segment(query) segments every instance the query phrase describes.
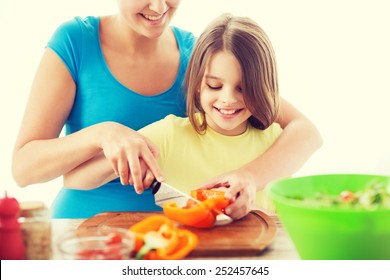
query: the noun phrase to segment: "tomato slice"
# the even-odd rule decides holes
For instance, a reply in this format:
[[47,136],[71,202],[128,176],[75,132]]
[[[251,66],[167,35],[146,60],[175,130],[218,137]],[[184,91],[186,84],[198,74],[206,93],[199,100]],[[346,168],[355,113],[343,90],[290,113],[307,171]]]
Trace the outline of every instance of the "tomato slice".
[[108,245],[113,244],[120,243],[122,242],[122,238],[120,234],[115,232],[114,232],[107,234],[107,238],[108,238],[105,243]]

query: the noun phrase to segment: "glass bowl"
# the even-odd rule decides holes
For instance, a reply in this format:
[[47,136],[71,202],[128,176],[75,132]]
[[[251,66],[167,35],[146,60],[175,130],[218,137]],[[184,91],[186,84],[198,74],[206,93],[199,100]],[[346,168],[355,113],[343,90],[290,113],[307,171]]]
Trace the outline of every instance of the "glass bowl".
[[66,233],[60,237],[57,244],[60,253],[63,259],[74,260],[121,260],[130,259],[134,247],[135,239],[134,235],[131,231],[121,228],[104,226],[95,228],[78,229]]

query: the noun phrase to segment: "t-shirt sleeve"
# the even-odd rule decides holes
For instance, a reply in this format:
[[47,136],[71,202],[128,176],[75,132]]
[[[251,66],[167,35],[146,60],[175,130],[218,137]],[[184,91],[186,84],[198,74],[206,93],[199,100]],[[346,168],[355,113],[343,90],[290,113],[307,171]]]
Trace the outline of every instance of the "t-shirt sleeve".
[[263,130],[261,141],[263,141],[263,144],[268,147],[272,146],[273,144],[277,139],[283,131],[283,130],[279,124],[275,122],[271,124],[267,129]]
[[83,40],[82,39],[82,30],[77,18],[66,22],[61,25],[56,29],[51,38],[45,47],[52,49],[60,58],[64,63],[69,71],[72,77],[75,82],[77,81],[78,71],[81,59],[80,58],[82,47]]
[[283,131],[283,130],[279,124],[278,123],[274,123],[270,126],[271,130],[270,128],[271,133],[271,137],[272,137],[274,141],[278,138]]

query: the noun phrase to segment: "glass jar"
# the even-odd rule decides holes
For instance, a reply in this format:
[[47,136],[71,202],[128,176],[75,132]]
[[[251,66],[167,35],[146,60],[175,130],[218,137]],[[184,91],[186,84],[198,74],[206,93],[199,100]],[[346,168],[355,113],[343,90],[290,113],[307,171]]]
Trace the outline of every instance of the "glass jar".
[[20,221],[25,247],[25,258],[28,260],[46,260],[51,259],[52,254],[51,239],[51,222],[48,216],[48,211],[43,202],[33,202],[21,202],[20,207],[21,211],[20,212],[19,223]]

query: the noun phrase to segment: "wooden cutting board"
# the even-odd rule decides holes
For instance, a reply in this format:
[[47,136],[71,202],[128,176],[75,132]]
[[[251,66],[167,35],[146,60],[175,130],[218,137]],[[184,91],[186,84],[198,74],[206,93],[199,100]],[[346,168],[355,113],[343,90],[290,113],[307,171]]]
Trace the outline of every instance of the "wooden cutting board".
[[[235,221],[230,224],[222,226],[218,226],[208,229],[200,229],[182,226],[197,234],[199,238],[199,243],[196,249],[194,249],[188,257],[190,258],[209,257],[233,257],[252,256],[259,255],[272,241],[276,233],[276,226],[272,219],[266,214],[256,209],[240,220]],[[128,229],[132,225],[151,215],[164,215],[160,212],[105,212],[94,216],[84,221],[78,228],[92,228],[102,226],[110,226]]]

